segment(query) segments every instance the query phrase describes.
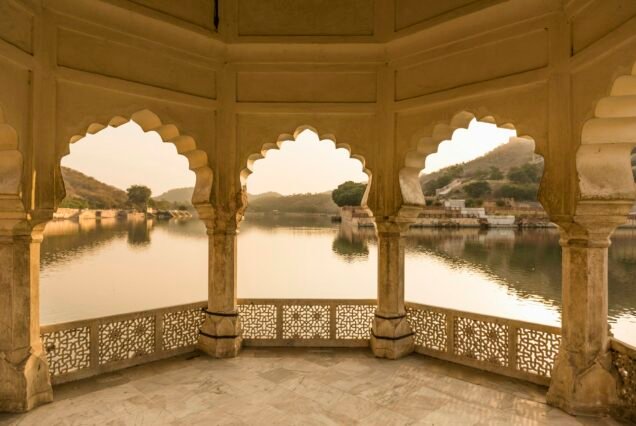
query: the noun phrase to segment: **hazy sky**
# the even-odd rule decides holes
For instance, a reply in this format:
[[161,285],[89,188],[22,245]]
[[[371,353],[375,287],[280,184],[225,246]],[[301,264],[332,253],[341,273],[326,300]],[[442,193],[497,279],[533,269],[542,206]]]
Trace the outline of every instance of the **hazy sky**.
[[[63,159],[62,164],[124,190],[132,184],[144,184],[151,188],[155,196],[173,188],[194,186],[194,174],[189,170],[186,158],[178,155],[173,144],[163,142],[155,132],[144,133],[136,123],[128,123],[117,128],[107,128],[94,135],[89,135],[71,146],[71,154]],[[254,173],[248,177],[248,192],[255,194],[271,191],[286,194],[327,191],[348,180],[360,182],[368,180],[360,162],[349,157],[348,151],[335,148],[334,142],[326,140],[319,141],[317,135],[310,131],[304,131],[297,140],[283,143],[281,150],[269,150],[265,158],[254,163]],[[474,159],[504,143],[516,133],[512,130],[499,129],[494,125],[473,121],[468,129],[460,129],[454,133],[452,141],[445,141],[438,147],[438,153],[430,155],[426,161],[425,173],[430,173],[446,166]]]
[[362,169],[362,164],[357,160],[350,158],[350,153],[344,149],[335,149],[334,141],[326,140],[320,141],[317,135],[311,131],[307,130],[298,135],[297,140],[284,142],[279,150],[269,150],[265,158],[254,162],[253,172],[248,178],[247,185],[249,193],[258,194],[269,191],[273,191],[286,195],[298,193],[330,191],[345,181],[365,182],[369,179]]
[[159,195],[170,189],[182,187],[193,187],[195,182],[195,174],[189,170],[187,158],[177,154],[175,146],[171,143],[164,143],[156,132],[145,133],[136,123],[130,122],[116,128],[107,128],[93,135],[88,135],[70,146],[70,155],[63,158],[62,165],[79,171],[98,180],[124,190],[133,184],[142,184],[151,188],[153,195]]
[[442,142],[438,147],[437,153],[429,155],[426,159],[424,173],[431,173],[450,165],[469,161],[478,157],[509,141],[510,137],[516,136],[516,131],[500,128],[493,124],[479,122],[473,119],[468,128],[469,129],[458,129],[453,134],[452,140]]

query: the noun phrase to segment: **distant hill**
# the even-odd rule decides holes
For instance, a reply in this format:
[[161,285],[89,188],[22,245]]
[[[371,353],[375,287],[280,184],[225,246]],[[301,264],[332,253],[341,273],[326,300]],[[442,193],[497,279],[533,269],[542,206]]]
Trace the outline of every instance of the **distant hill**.
[[73,169],[62,167],[62,176],[64,180],[67,195],[65,199],[62,203],[62,207],[103,208],[117,208],[125,205],[127,198],[126,192],[118,188],[104,183]]
[[178,188],[172,189],[160,195],[152,198],[156,200],[162,200],[167,201],[173,203],[182,203],[187,204],[191,203],[192,198],[194,190],[194,187],[186,187],[184,188]]
[[[127,200],[127,193],[120,189],[106,184],[75,170],[63,167],[62,172],[67,192],[67,196],[60,207],[79,208],[92,208],[96,209],[111,208],[125,208]],[[274,191],[256,195],[248,194],[250,212],[270,212],[276,210],[280,212],[313,213],[337,213],[338,208],[331,198],[331,191],[317,194],[297,194],[289,196],[284,196]],[[153,198],[176,204],[190,204],[194,188],[187,187],[173,189]]]
[[297,194],[286,196],[276,193],[268,193],[256,195],[248,195],[248,200],[249,204],[248,211],[257,212],[270,212],[276,210],[280,212],[297,213],[322,213],[333,214],[338,212],[338,208],[331,198],[331,191],[314,194]]
[[[270,212],[276,210],[280,212],[313,213],[335,213],[339,210],[331,198],[331,191],[315,194],[297,194],[288,196],[284,196],[276,192],[268,192],[260,194],[248,194],[249,211],[254,212]],[[157,200],[162,200],[175,203],[190,203],[194,188],[178,188],[166,192],[154,198]]]
[[[468,162],[462,164],[464,171],[464,176],[468,177],[473,176],[482,170],[488,170],[492,167],[496,167],[500,169],[504,175],[513,167],[519,167],[531,162],[538,161],[543,162],[540,157],[536,157],[534,152],[535,148],[534,142],[526,139],[513,139],[512,141],[500,146],[480,157]],[[422,186],[428,182],[444,174],[450,168],[445,168],[433,173],[423,175],[419,178]]]

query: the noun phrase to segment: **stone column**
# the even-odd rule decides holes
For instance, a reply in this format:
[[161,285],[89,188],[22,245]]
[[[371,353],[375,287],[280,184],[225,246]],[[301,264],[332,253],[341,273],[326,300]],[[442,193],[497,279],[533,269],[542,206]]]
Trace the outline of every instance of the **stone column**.
[[209,280],[208,305],[204,322],[200,330],[199,341],[199,348],[204,352],[216,358],[227,358],[237,356],[240,350],[242,341],[242,331],[237,306],[237,242],[238,226],[237,215],[223,214],[217,211],[213,226],[208,226],[209,246]]
[[[610,335],[607,318],[608,306],[608,250],[611,234],[617,226],[625,221],[626,214],[612,214],[612,207],[617,207],[615,202],[608,201],[598,204],[585,206],[583,214],[578,210],[573,223],[561,223],[562,269],[562,340],[547,398],[548,402],[572,414],[593,415],[604,415],[617,400],[617,389],[616,374],[612,371],[611,356],[609,352]],[[631,203],[626,203],[624,213],[628,212]]]
[[40,247],[43,229],[33,231],[27,227],[16,232],[16,221],[0,219],[0,412],[22,412],[27,411],[41,404],[51,402],[53,398],[51,385],[45,352],[40,337],[39,308],[39,281]]
[[376,221],[378,240],[378,305],[372,325],[371,347],[375,356],[382,358],[398,359],[414,351],[414,342],[413,333],[407,319],[404,298],[404,260],[405,256],[404,245],[404,232],[408,229],[408,225],[394,222]]

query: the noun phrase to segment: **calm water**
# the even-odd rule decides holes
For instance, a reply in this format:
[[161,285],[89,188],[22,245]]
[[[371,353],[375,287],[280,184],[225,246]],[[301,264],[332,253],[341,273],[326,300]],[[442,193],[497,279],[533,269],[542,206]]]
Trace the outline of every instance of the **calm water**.
[[[114,220],[52,222],[47,228],[42,250],[41,301],[42,323],[48,324],[142,310],[199,301],[207,298],[207,238],[203,224],[197,220],[161,222],[122,222]],[[406,298],[411,301],[469,311],[555,325],[559,325],[561,297],[559,234],[554,230],[491,230],[465,229],[455,230],[421,229],[412,231],[407,243],[406,270]],[[247,217],[239,234],[238,289],[240,298],[376,298],[376,244],[372,229],[346,229],[330,223],[327,217]],[[636,345],[636,230],[619,230],[614,237],[610,253],[609,311],[614,335]]]

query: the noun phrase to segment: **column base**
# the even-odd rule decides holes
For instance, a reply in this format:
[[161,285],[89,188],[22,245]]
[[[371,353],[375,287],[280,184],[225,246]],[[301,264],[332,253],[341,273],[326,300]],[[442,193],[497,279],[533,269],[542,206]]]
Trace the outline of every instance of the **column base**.
[[568,354],[560,354],[553,372],[550,388],[546,396],[547,403],[558,408],[572,415],[597,416],[607,415],[617,403],[617,379],[611,371],[611,355],[608,353],[586,368],[577,368],[569,359]]
[[[20,354],[0,352],[0,412],[21,413],[31,410],[42,404],[53,402],[53,395],[48,368],[45,356],[40,349],[39,353],[29,353],[25,359]],[[16,363],[11,359],[17,356]]]
[[398,359],[410,354],[414,351],[414,335],[405,315],[393,318],[376,315],[372,327],[372,333],[370,341],[370,346],[374,355],[379,358],[392,359]]
[[214,313],[206,311],[206,317],[199,333],[198,346],[201,351],[215,358],[230,358],[238,356],[242,345],[242,330],[238,313]]

